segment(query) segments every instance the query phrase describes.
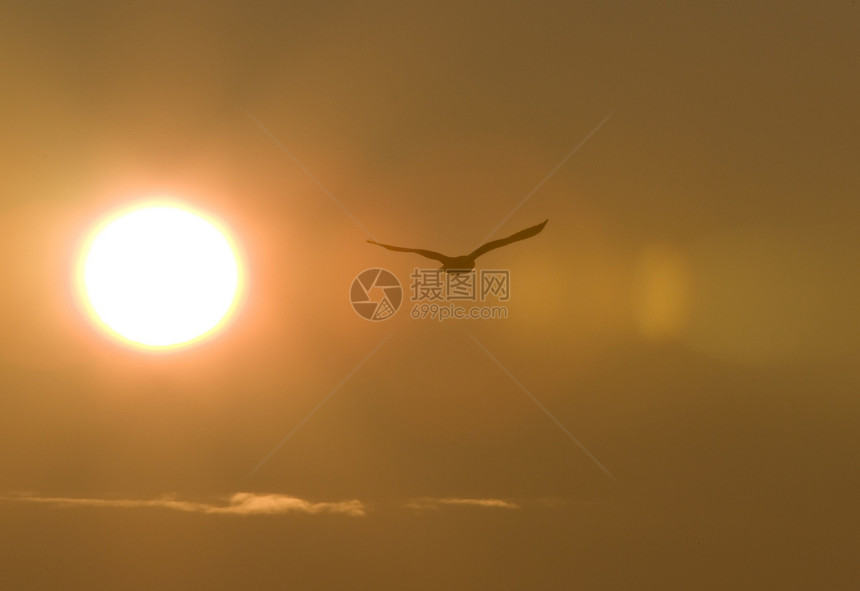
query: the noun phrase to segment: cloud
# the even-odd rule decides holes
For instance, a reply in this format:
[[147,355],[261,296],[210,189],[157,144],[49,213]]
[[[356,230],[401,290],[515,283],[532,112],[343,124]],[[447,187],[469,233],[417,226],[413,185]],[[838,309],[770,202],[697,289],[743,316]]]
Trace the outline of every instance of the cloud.
[[432,497],[422,497],[413,500],[406,504],[406,507],[418,510],[422,510],[437,509],[443,506],[470,506],[488,508],[515,509],[521,509],[519,505],[513,502],[501,499],[489,498],[458,498],[446,497],[442,498]]
[[291,513],[318,514],[324,513],[348,515],[354,517],[365,516],[367,507],[359,500],[348,500],[336,502],[311,502],[300,498],[278,494],[262,494],[239,492],[229,497],[226,504],[219,504],[180,500],[174,495],[166,495],[151,499],[113,499],[46,497],[34,495],[25,495],[1,498],[1,500],[45,504],[60,507],[150,508],[170,509],[183,512],[222,515],[279,515]]
[[[261,515],[310,514],[337,514],[355,517],[366,516],[368,505],[358,500],[346,500],[334,502],[313,502],[296,497],[280,494],[262,494],[246,492],[235,493],[220,503],[183,500],[173,493],[149,499],[95,498],[51,497],[27,492],[0,497],[0,501],[40,504],[63,508],[85,507],[129,509],[152,508],[166,509],[188,513],[196,513],[212,515],[237,515],[242,516]],[[419,511],[437,510],[446,507],[474,507],[492,509],[521,509],[521,505],[512,501],[494,498],[420,497],[406,503],[405,507]]]

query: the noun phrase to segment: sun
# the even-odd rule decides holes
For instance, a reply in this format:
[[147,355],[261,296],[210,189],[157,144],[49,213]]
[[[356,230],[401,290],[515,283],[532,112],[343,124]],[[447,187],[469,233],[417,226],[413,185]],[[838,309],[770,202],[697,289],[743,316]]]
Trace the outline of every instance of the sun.
[[188,344],[212,332],[220,326],[235,306],[239,294],[240,282],[239,257],[224,232],[202,215],[178,205],[149,204],[125,211],[113,217],[97,231],[83,253],[81,279],[85,299],[95,318],[115,336],[136,345],[149,348],[165,348]]

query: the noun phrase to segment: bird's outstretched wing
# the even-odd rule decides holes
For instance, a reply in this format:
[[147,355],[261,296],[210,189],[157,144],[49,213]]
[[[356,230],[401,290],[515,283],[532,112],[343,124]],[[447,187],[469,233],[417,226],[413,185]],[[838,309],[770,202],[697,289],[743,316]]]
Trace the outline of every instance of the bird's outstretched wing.
[[522,230],[510,236],[485,243],[474,250],[468,256],[476,258],[491,250],[534,236],[540,232],[548,222],[548,219],[541,223]]
[[379,243],[373,240],[367,240],[368,243],[377,245],[393,251],[404,252],[411,252],[444,263],[450,258],[440,253],[433,251],[422,249],[400,247]]

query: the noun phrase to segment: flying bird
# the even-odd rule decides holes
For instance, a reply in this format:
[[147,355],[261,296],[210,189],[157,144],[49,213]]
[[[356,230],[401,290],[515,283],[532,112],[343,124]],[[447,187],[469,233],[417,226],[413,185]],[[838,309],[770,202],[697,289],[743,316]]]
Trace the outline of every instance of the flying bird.
[[377,242],[373,240],[367,240],[368,243],[374,244],[393,251],[415,253],[442,263],[440,270],[452,273],[471,271],[475,266],[476,259],[487,252],[503,246],[535,236],[541,231],[549,220],[546,220],[539,224],[529,227],[507,237],[485,243],[466,255],[451,257],[438,252],[429,250],[394,246]]

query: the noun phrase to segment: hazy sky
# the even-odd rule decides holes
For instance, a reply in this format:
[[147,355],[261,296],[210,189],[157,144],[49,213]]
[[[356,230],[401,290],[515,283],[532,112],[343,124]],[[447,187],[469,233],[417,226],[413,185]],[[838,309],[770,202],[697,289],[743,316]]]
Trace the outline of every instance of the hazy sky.
[[[836,589],[856,586],[860,443],[858,269],[860,86],[856,75],[860,21],[854,2],[611,3],[357,2],[202,3],[0,3],[0,254],[4,276],[0,307],[0,587],[12,589]],[[208,212],[229,227],[241,250],[248,286],[238,311],[219,335],[189,348],[155,356],[115,343],[94,328],[75,296],[74,275],[81,244],[98,218],[135,198],[167,194]],[[511,270],[508,319],[437,322],[409,318],[409,302],[391,319],[373,324],[357,316],[348,302],[350,282],[363,269],[384,266],[404,282],[423,259],[367,245],[365,233],[268,135],[275,137],[377,240],[462,254],[477,246],[611,112],[610,119],[493,234],[498,238],[550,218],[541,235],[479,258],[479,267]],[[518,382],[612,474],[610,479],[519,386]],[[334,394],[251,476],[252,469],[336,387]]]

